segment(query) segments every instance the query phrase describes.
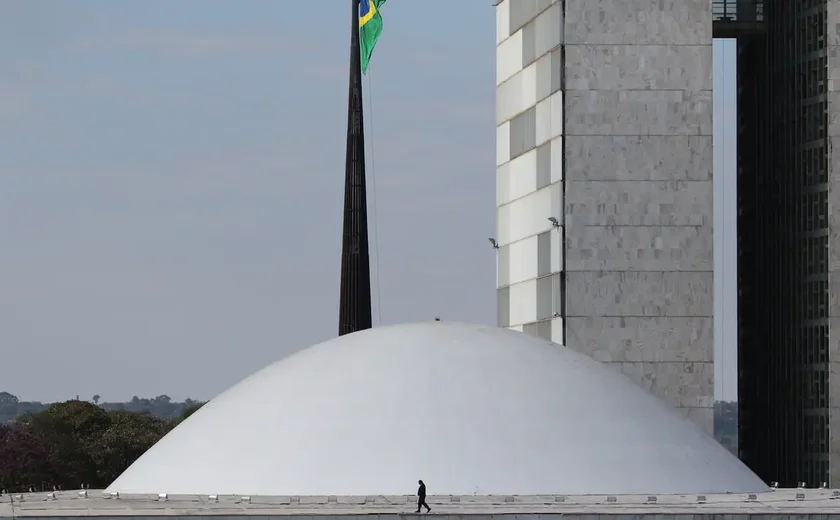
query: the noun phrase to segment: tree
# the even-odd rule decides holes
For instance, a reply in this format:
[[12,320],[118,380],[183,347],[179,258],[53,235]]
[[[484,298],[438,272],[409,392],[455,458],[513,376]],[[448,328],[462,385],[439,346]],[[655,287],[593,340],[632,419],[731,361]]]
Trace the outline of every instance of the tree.
[[173,422],[173,426],[176,426],[185,420],[202,407],[206,403],[200,402],[194,402],[189,404]]
[[92,398],[93,401],[95,405],[98,405],[101,398],[101,396],[97,394],[95,394]]
[[15,405],[19,402],[19,398],[14,395],[4,391],[5,392],[0,392],[0,405]]
[[98,403],[100,396],[93,397],[94,403],[76,400],[46,406],[36,402],[20,402],[10,394],[0,394],[7,404],[0,404],[1,419],[14,420],[7,425],[0,424],[0,489],[26,491],[31,487],[39,490],[52,489],[54,485],[61,489],[79,488],[84,484],[96,488],[106,487],[170,430],[205,404],[193,400],[177,403],[164,394],[153,399],[135,397],[129,403]]
[[47,410],[22,417],[20,422],[33,432],[44,437],[47,444],[50,463],[60,477],[56,483],[64,489],[79,488],[83,483],[96,487],[102,487],[102,482],[97,479],[98,472],[91,453],[95,444],[110,424],[110,418],[104,410],[88,402],[74,400],[51,405]]
[[168,422],[147,414],[122,411],[112,411],[107,413],[111,422],[94,445],[95,449],[92,454],[92,458],[97,468],[97,481],[102,488],[110,484],[138,458],[163,437],[169,429]]
[[19,424],[11,425],[0,425],[0,489],[5,489],[9,491],[26,491],[31,487],[37,489],[51,488],[55,471],[50,462],[49,450],[45,437]]

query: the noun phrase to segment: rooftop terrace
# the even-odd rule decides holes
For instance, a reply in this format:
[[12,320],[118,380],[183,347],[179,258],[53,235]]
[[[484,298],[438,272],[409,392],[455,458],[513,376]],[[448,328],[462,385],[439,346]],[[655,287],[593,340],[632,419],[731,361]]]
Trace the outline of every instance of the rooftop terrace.
[[[86,492],[37,493],[0,496],[0,518],[99,517],[141,516],[146,518],[161,516],[326,516],[389,515],[413,513],[416,502],[415,496],[320,497],[206,496],[128,495],[117,496],[90,490]],[[814,489],[780,489],[776,491],[754,495],[691,495],[629,496],[429,496],[428,501],[433,515],[466,516],[553,514],[604,515],[716,515],[813,515],[840,514],[840,490]]]

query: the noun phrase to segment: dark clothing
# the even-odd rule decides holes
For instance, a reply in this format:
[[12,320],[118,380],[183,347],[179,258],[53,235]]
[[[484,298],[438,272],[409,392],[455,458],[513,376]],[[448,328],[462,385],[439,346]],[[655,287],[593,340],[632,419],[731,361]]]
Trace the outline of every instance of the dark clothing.
[[425,507],[428,513],[431,509],[426,503],[426,488],[425,484],[421,482],[419,487],[417,493],[418,498],[417,513],[421,512],[421,508]]
[[417,510],[418,514],[421,510],[421,507],[425,507],[428,512],[432,509],[426,504],[425,500],[425,496],[419,496],[418,501]]

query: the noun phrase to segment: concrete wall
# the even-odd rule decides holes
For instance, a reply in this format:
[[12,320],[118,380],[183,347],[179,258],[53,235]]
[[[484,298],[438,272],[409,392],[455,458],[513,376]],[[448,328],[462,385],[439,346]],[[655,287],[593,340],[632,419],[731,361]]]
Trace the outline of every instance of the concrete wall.
[[840,0],[828,0],[826,26],[828,65],[828,125],[829,175],[829,283],[830,290],[829,321],[829,373],[828,377],[829,431],[829,480],[832,486],[840,486],[840,152],[834,154],[833,150],[840,150],[840,33],[836,30],[840,23]]
[[[663,397],[710,432],[713,428],[713,343],[712,34],[711,0],[505,0],[497,6],[497,130],[499,277],[499,325],[546,337],[611,364],[644,387]],[[562,227],[554,229],[548,217],[557,218]]]

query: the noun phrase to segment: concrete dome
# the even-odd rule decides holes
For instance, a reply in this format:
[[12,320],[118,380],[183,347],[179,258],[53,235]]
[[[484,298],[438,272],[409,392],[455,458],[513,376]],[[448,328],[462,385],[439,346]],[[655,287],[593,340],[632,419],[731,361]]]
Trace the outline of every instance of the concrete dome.
[[767,489],[762,481],[706,433],[623,376],[584,355],[528,335],[493,327],[434,322],[382,327],[333,339],[296,353],[265,368],[215,398],[150,449],[111,485],[109,490],[130,493],[289,495],[401,495],[413,493],[417,479],[424,478],[430,494],[665,494],[678,493],[759,492]]

